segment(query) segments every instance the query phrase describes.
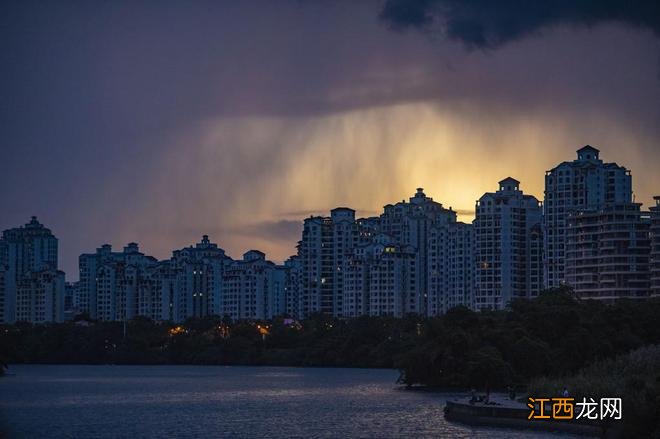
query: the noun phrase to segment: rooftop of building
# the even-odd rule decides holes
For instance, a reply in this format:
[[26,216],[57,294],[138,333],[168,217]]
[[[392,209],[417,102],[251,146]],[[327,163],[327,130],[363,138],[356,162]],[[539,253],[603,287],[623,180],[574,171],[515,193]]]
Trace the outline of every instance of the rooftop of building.
[[254,260],[258,259],[265,260],[265,253],[258,250],[251,249],[253,250],[249,250],[243,254],[243,259],[246,260]]
[[520,181],[519,181],[512,177],[508,177],[498,182],[500,185],[511,184],[517,186],[520,184]]
[[343,211],[352,212],[354,213],[356,211],[353,209],[348,207],[340,206],[331,210],[331,213],[336,211],[339,212]]
[[597,154],[601,151],[600,150],[590,145],[586,145],[576,151],[579,153],[583,152],[581,153],[593,152]]
[[584,168],[593,168],[602,166],[608,169],[617,168],[630,172],[628,169],[614,162],[605,163],[599,158],[600,150],[590,145],[586,145],[576,151],[577,157],[574,161],[563,161],[545,173],[548,174],[561,167]]
[[31,220],[23,226],[4,230],[3,233],[3,237],[12,234],[14,237],[21,236],[16,234],[39,235],[52,235],[51,230],[47,228],[42,224],[38,221],[37,216],[31,216]]

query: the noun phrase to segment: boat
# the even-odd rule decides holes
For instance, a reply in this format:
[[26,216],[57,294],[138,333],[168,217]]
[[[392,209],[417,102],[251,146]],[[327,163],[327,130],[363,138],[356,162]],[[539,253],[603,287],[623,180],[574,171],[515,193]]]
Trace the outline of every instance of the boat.
[[466,401],[454,400],[447,400],[444,409],[445,419],[452,422],[457,422],[469,425],[522,429],[528,429],[569,433],[591,436],[603,436],[608,427],[602,422],[584,419],[574,420],[528,419],[531,410],[522,403],[515,401],[504,403],[493,402],[489,403],[478,402],[472,404]]

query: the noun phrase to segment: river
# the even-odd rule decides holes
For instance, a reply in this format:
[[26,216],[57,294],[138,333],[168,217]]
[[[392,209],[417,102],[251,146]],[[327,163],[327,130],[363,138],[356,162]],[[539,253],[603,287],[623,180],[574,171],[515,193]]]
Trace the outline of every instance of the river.
[[506,438],[560,437],[558,435],[488,428],[475,428],[446,422],[442,410],[445,399],[455,395],[403,390],[394,385],[398,373],[392,370],[205,366],[125,366],[17,365],[10,367],[12,375],[0,378],[0,437],[17,438],[148,438],[226,437],[230,438],[291,437],[399,437]]

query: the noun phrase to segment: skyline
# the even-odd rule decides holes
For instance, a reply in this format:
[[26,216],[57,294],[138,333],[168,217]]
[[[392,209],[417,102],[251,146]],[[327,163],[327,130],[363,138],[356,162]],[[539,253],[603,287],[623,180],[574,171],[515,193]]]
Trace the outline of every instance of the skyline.
[[186,247],[207,233],[234,257],[253,247],[279,262],[294,253],[302,218],[344,205],[356,208],[361,215],[379,211],[384,204],[409,197],[417,186],[468,221],[476,199],[507,175],[519,179],[525,192],[542,198],[544,172],[559,162],[572,159],[576,148],[588,143],[602,149],[604,158],[627,167],[638,177],[633,181],[637,201],[648,207],[659,186],[660,90],[659,43],[655,29],[608,21],[581,25],[558,23],[488,48],[467,48],[464,42],[423,32],[392,30],[380,17],[382,2],[363,2],[348,10],[331,4],[289,2],[276,8],[266,2],[254,2],[261,7],[205,3],[153,6],[148,4],[44,5],[26,2],[3,4],[2,93],[6,98],[0,114],[6,134],[3,144],[3,171],[0,175],[0,202],[6,207],[0,221],[2,230],[24,223],[34,214],[57,234],[61,242],[62,268],[70,275],[77,272],[77,256],[108,241],[118,248],[133,240],[158,258],[168,257],[172,248]]
[[0,437],[468,437],[536,437],[547,433],[615,437],[660,437],[660,197],[660,0],[371,0],[349,1],[305,0],[0,0],[0,395]]
[[[281,213],[275,217],[270,224],[262,224],[261,227],[269,227],[271,232],[284,235],[280,237],[276,236],[272,238],[282,242],[281,246],[284,250],[283,256],[273,255],[257,245],[250,245],[250,242],[266,242],[266,248],[269,242],[258,238],[254,239],[251,233],[262,233],[260,225],[250,224],[244,224],[241,228],[226,230],[211,227],[211,230],[202,229],[195,232],[191,227],[188,231],[193,238],[189,242],[178,245],[172,245],[170,239],[167,235],[155,237],[159,244],[157,247],[166,249],[162,254],[152,250],[139,237],[121,242],[102,240],[96,245],[90,248],[82,249],[73,255],[65,253],[62,249],[68,247],[61,237],[66,234],[59,231],[46,218],[35,215],[46,227],[50,228],[60,241],[60,252],[61,269],[66,273],[67,281],[78,281],[78,255],[86,253],[92,253],[99,247],[105,244],[109,244],[118,249],[132,242],[138,243],[145,254],[153,256],[160,260],[168,259],[174,250],[194,246],[203,235],[207,235],[222,248],[233,258],[237,259],[246,252],[250,250],[264,251],[268,259],[279,264],[295,253],[296,244],[300,238],[304,219],[311,216],[326,216],[330,210],[337,207],[346,207],[356,210],[356,217],[367,217],[380,215],[381,211],[363,209],[344,203],[325,208],[311,209],[307,211],[293,211]],[[440,199],[424,186],[420,186],[433,199],[456,212],[459,221],[471,223],[475,218],[474,204],[471,210],[457,208]],[[234,233],[240,236],[247,236],[253,241],[246,241],[247,246],[243,248],[228,248],[219,237],[227,233]],[[633,201],[642,204],[642,209],[647,209],[653,205],[653,192],[648,200],[640,200],[635,189],[637,185],[633,175]],[[392,199],[383,203],[381,207],[407,199],[414,194],[414,188],[398,198]],[[521,181],[521,187],[527,194],[532,195],[542,202],[543,198],[543,188],[539,193],[530,191],[527,187],[525,181]],[[484,193],[493,191],[498,182],[494,182],[490,188],[486,188],[483,193],[474,197],[476,202],[480,196]],[[2,227],[2,230],[22,226],[29,218],[22,223]],[[290,252],[286,254],[286,247],[290,248]],[[504,175],[502,179],[509,177]]]
[[34,217],[26,226],[3,231],[0,241],[0,305],[4,321],[61,322],[83,314],[104,321],[130,319],[138,315],[158,321],[185,322],[189,317],[228,316],[233,319],[305,318],[318,312],[341,318],[380,315],[402,317],[408,314],[435,316],[461,305],[476,311],[505,309],[513,299],[538,297],[542,292],[569,289],[577,298],[597,300],[606,303],[625,298],[652,298],[660,296],[660,195],[654,197],[655,205],[645,212],[633,201],[632,174],[627,168],[603,160],[598,149],[588,144],[578,149],[574,160],[564,161],[546,173],[544,201],[523,192],[519,181],[509,176],[499,181],[497,190],[484,193],[477,201],[473,223],[458,222],[456,212],[427,196],[419,186],[411,198],[385,205],[380,215],[360,219],[350,207],[335,207],[326,215],[305,217],[295,254],[280,265],[268,260],[261,250],[247,250],[240,260],[231,257],[205,234],[197,244],[173,250],[171,258],[159,259],[139,251],[139,244],[131,241],[119,252],[108,243],[79,256],[79,281],[65,285],[65,273],[58,270],[58,239]]
[[[320,209],[308,212],[295,211],[287,213],[292,216],[306,214],[306,216],[280,223],[290,225],[295,236],[292,252],[280,260],[274,258],[265,251],[266,259],[280,265],[288,258],[296,254],[295,249],[300,237],[305,219],[314,216],[326,217],[331,210],[338,208],[346,208],[354,210],[357,218],[377,217],[381,215],[383,211],[370,211],[357,209],[349,205],[338,205],[324,209]],[[140,250],[147,256],[153,256],[160,260],[169,259],[175,251],[196,246],[201,237],[208,238],[222,249],[226,251],[224,244],[205,231],[201,231],[196,240],[178,247],[171,247],[168,254],[162,256],[155,254],[147,249],[137,240],[128,241],[124,243],[114,243],[106,241],[99,243],[96,247],[82,250],[76,257],[76,265],[72,271],[68,271],[61,265],[61,269],[67,274],[67,281],[77,281],[78,267],[78,256],[85,254],[92,254],[103,245],[110,245],[116,250],[133,243],[140,245]],[[458,221],[471,224],[475,217],[475,211],[458,210],[444,203],[429,193],[428,196],[435,201],[441,203],[444,207],[455,211]],[[256,250],[262,252],[257,246],[248,247],[235,254],[227,251],[227,255],[233,259],[238,259],[247,252]],[[646,203],[635,199],[634,182],[633,178],[633,203],[638,203],[642,205],[642,210],[648,212],[648,208],[654,206],[654,201]],[[410,192],[407,196],[383,204],[383,207],[394,204],[400,201],[407,201],[409,197],[415,196],[414,192]],[[523,191],[528,195],[535,197],[541,204],[545,198],[526,191],[524,182],[519,182]],[[480,197],[494,191],[495,185],[477,197],[474,202],[478,202]],[[67,259],[60,253],[60,262]],[[417,187],[415,191],[426,190],[422,187]],[[565,162],[569,162],[572,160],[564,160],[555,165]],[[43,225],[47,228],[53,229],[47,224]],[[502,177],[502,180],[514,177]],[[652,201],[658,195],[652,195]],[[249,229],[249,224],[244,227]],[[22,224],[15,227],[22,227]],[[57,233],[53,231],[57,238]],[[498,184],[503,183],[499,180]],[[60,238],[60,243],[60,247],[62,243]]]

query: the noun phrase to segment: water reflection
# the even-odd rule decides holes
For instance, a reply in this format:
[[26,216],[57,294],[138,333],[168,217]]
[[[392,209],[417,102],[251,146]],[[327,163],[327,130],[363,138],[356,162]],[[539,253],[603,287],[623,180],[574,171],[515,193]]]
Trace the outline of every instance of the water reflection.
[[389,370],[171,366],[46,366],[14,366],[15,375],[0,379],[0,427],[7,437],[43,437],[58,438],[101,437],[314,437],[464,437],[476,438],[499,437],[539,437],[539,433],[469,427],[445,422],[442,411],[444,399],[453,395],[400,391],[393,385],[399,373]]

